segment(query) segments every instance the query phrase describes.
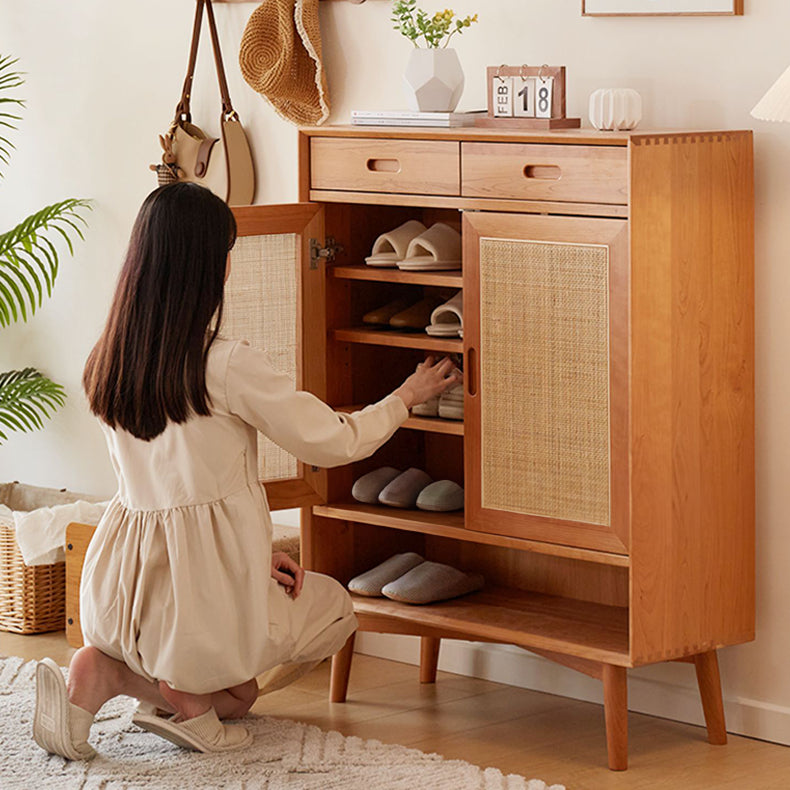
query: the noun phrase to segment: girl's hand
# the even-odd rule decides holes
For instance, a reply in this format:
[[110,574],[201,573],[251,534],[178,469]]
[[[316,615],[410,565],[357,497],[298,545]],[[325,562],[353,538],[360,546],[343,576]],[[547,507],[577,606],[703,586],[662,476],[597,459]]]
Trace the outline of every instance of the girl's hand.
[[393,393],[399,396],[403,401],[407,408],[426,401],[462,380],[462,374],[446,356],[436,364],[433,356],[429,356],[423,363],[418,364],[416,371],[405,380]]
[[303,568],[288,555],[282,552],[274,552],[272,558],[271,577],[284,587],[291,598],[296,599],[300,593],[302,589],[305,573]]

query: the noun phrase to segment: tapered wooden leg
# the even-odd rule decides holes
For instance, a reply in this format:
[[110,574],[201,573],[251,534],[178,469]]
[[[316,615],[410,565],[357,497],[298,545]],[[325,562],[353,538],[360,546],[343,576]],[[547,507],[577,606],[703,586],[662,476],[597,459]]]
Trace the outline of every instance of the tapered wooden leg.
[[611,770],[626,770],[628,761],[627,682],[627,672],[625,667],[603,664],[604,705],[608,758],[608,765]]
[[436,680],[437,667],[441,641],[439,638],[421,636],[420,663],[420,683],[434,683]]
[[345,702],[347,694],[355,637],[355,633],[352,633],[343,647],[332,657],[330,681],[330,702]]
[[707,730],[709,743],[716,745],[722,745],[727,743],[727,737],[718,663],[716,650],[694,655],[695,667]]

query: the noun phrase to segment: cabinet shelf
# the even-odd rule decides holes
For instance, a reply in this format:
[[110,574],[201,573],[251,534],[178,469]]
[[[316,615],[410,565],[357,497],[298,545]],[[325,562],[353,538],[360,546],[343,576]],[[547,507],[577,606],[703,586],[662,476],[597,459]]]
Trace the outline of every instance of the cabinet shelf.
[[372,267],[363,264],[355,265],[339,265],[328,268],[329,275],[336,278],[421,285],[426,286],[435,286],[461,289],[463,285],[463,279],[460,271],[441,271],[425,272],[403,271],[397,268],[392,269]]
[[599,551],[481,532],[465,528],[465,517],[463,511],[447,513],[434,513],[418,510],[399,509],[353,502],[349,503],[335,503],[313,506],[312,514],[323,517],[449,538],[468,542],[501,547],[612,566],[628,567],[631,562],[628,556],[609,552]]
[[[464,433],[464,421],[449,420],[441,418],[432,418],[416,416],[410,416],[401,427],[409,429],[437,433],[462,436]],[[358,411],[364,408],[364,405],[346,405],[335,407],[336,411],[344,413],[350,413]]]
[[415,350],[434,351],[448,353],[463,353],[463,341],[459,339],[436,338],[422,333],[409,333],[397,332],[385,329],[379,330],[363,328],[346,328],[331,330],[329,334],[333,340],[362,344],[417,349]]
[[629,655],[628,608],[618,607],[507,588],[491,588],[453,600],[418,606],[399,603],[387,599],[353,596],[354,607],[364,629],[364,617],[380,624],[385,619],[395,631],[399,621],[412,633],[424,629],[426,633],[439,632],[446,638],[458,633],[458,638],[513,644],[538,651],[549,651],[619,666],[632,666]]

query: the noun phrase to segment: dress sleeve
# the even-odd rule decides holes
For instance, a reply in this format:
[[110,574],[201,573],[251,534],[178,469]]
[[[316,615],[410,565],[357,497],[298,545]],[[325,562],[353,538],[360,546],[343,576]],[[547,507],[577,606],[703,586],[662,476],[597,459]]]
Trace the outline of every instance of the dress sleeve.
[[338,413],[313,394],[296,390],[290,378],[273,367],[266,353],[252,347],[245,341],[239,341],[229,356],[226,378],[226,396],[230,412],[256,428],[282,448],[306,463],[322,467],[338,466],[368,457],[390,438],[408,416],[408,410],[399,396],[393,394],[359,411],[350,414]]

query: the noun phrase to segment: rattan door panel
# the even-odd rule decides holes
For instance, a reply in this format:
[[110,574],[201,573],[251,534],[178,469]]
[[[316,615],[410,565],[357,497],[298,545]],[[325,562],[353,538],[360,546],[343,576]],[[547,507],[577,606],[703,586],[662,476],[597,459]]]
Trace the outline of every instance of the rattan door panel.
[[626,223],[622,221],[503,215],[465,214],[465,340],[467,352],[466,463],[466,527],[470,529],[608,551],[626,552],[628,528],[624,481],[627,477],[626,421],[627,277]]
[[[311,390],[322,396],[324,347],[321,333],[309,336],[309,328],[320,324],[301,321],[304,314],[317,315],[323,308],[323,300],[313,285],[319,281],[320,273],[310,268],[310,239],[323,239],[323,210],[313,203],[277,206],[256,206],[233,208],[238,224],[238,238],[231,255],[231,272],[226,284],[222,331],[225,336],[243,339],[267,351],[274,365],[291,377],[298,388]],[[319,501],[320,473],[307,467],[259,433],[259,473],[272,509],[299,507]]]

